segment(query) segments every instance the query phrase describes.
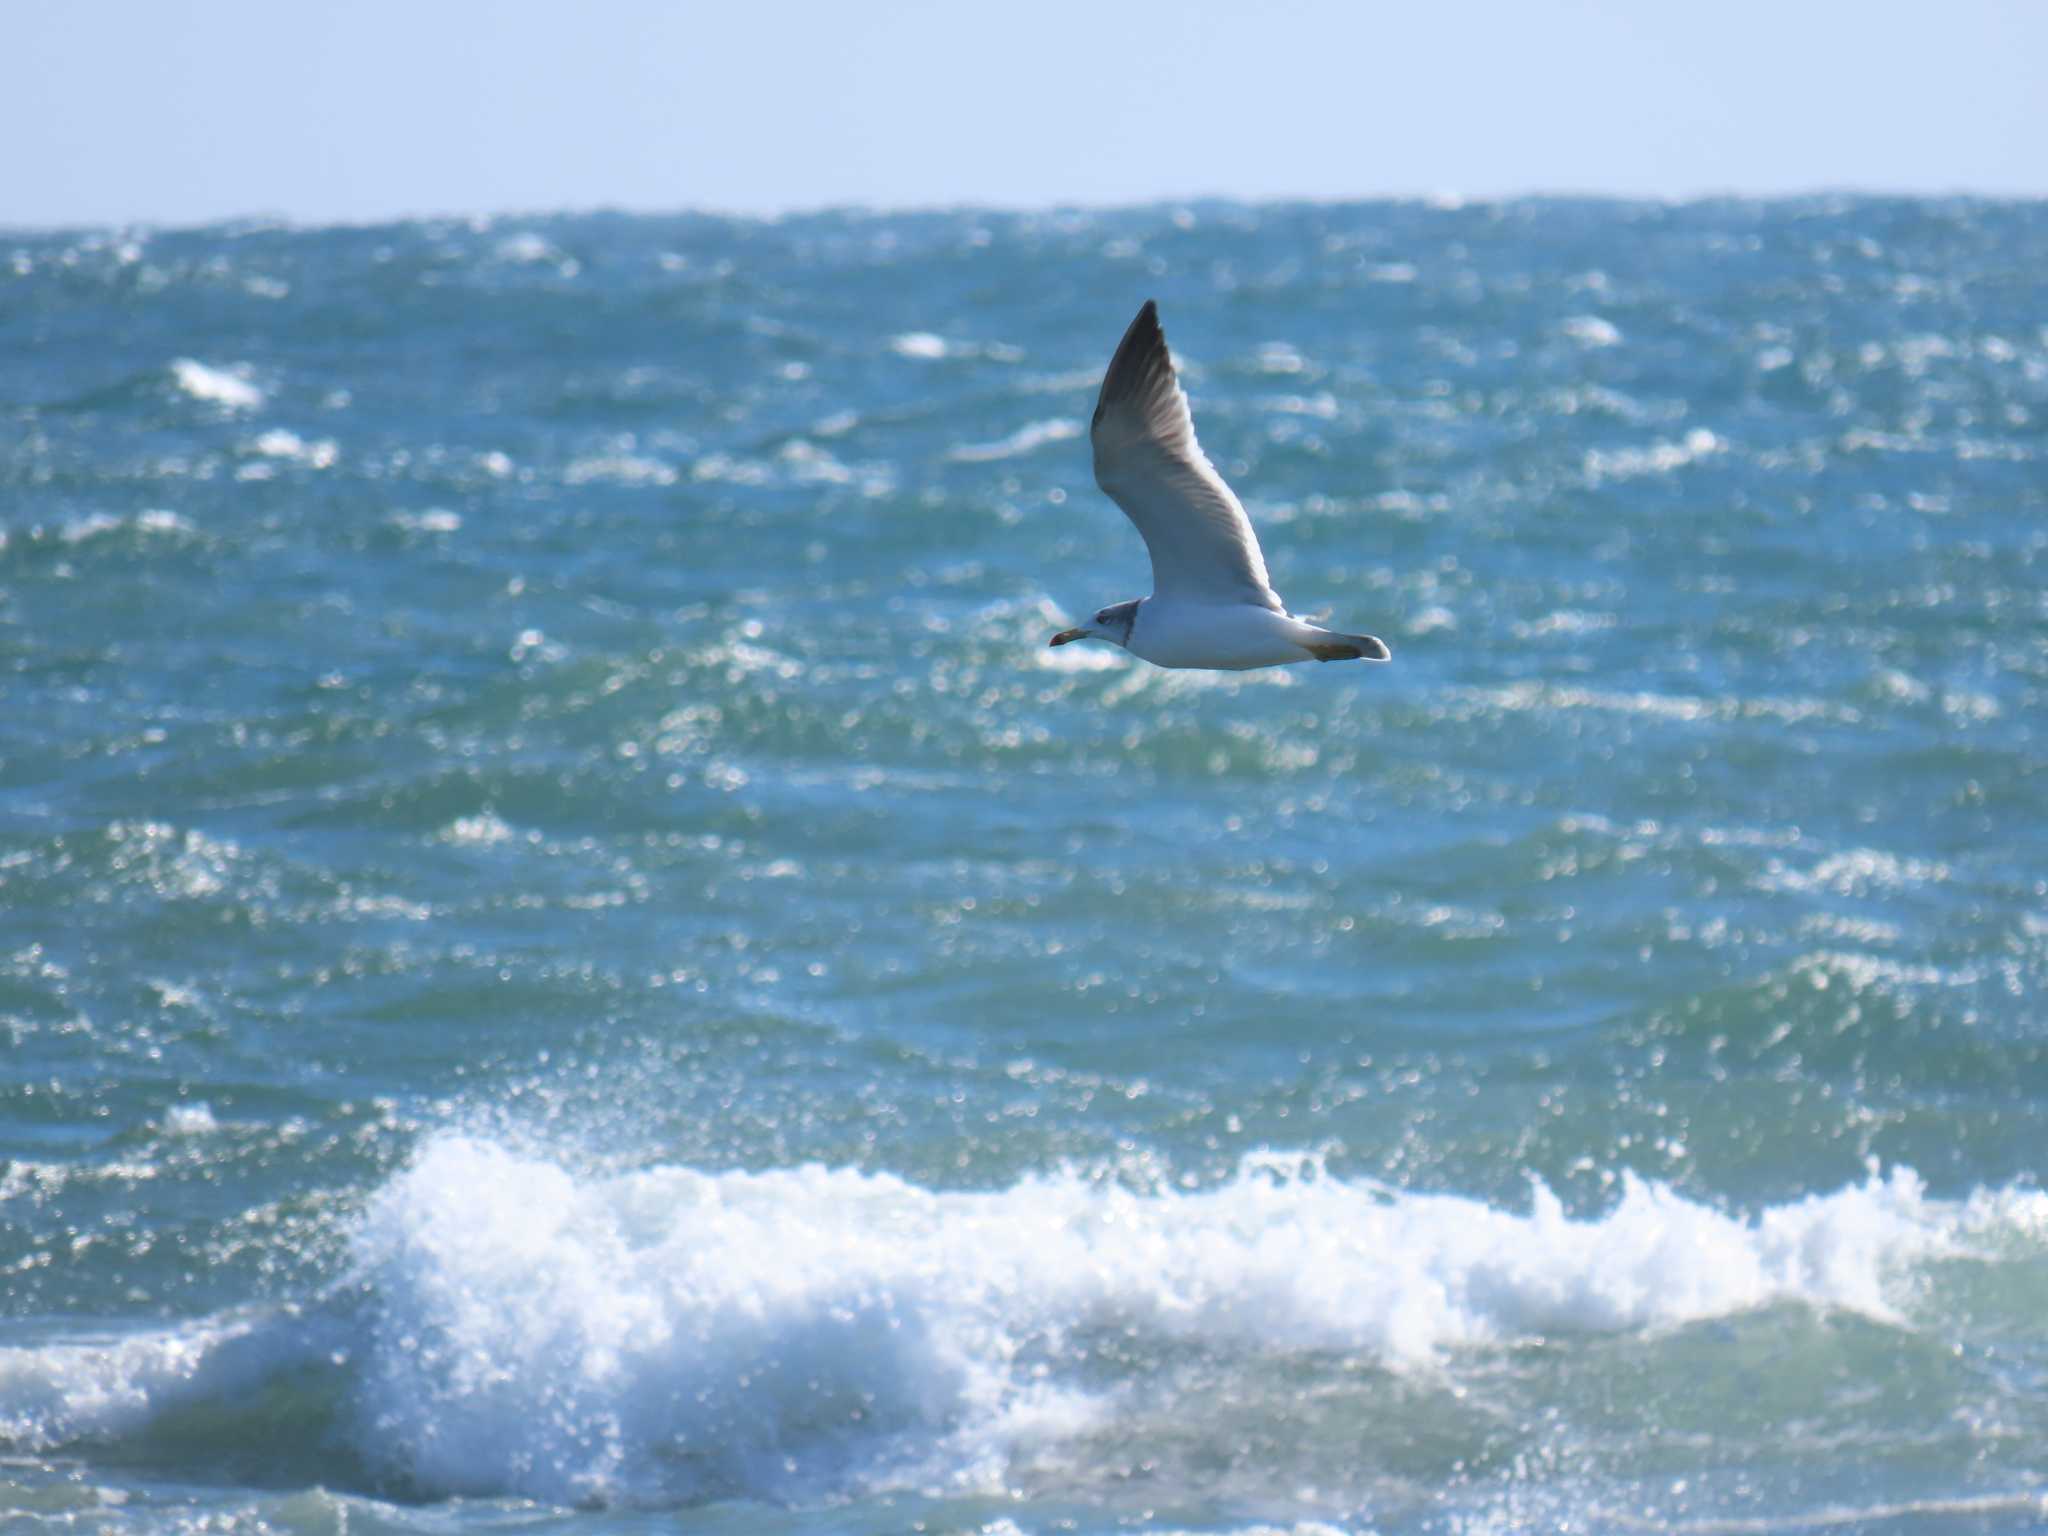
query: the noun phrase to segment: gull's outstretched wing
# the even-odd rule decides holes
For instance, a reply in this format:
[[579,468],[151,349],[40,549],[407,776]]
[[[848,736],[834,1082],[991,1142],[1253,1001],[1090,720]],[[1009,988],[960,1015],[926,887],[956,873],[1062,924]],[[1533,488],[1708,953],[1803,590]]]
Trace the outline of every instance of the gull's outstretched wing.
[[1091,425],[1095,477],[1100,485],[1137,527],[1150,551],[1156,596],[1204,602],[1245,603],[1284,613],[1284,606],[1272,589],[1256,535],[1241,504],[1196,443],[1188,401],[1178,381],[1153,301],[1148,299],[1124,335],[1105,376]]

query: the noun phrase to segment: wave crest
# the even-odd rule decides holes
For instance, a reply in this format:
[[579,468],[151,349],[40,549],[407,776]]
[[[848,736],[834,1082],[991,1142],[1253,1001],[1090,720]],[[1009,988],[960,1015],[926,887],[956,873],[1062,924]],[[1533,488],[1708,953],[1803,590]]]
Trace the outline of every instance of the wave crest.
[[1556,1333],[1664,1328],[1790,1300],[1895,1320],[1889,1286],[1903,1265],[1958,1250],[1963,1210],[1930,1201],[1910,1169],[1740,1219],[1634,1178],[1607,1214],[1575,1220],[1541,1183],[1526,1215],[1453,1195],[1413,1195],[1331,1175],[1316,1156],[1258,1155],[1215,1189],[1140,1188],[1074,1171],[1029,1178],[1003,1191],[938,1191],[891,1176],[815,1167],[711,1174],[678,1167],[590,1179],[486,1141],[441,1137],[373,1203],[356,1252],[380,1305],[364,1383],[369,1437],[422,1485],[459,1492],[513,1489],[553,1497],[611,1497],[657,1484],[665,1496],[792,1495],[850,1481],[987,1483],[1026,1442],[1085,1432],[1115,1397],[1086,1368],[1088,1338],[1115,1335],[1139,1354],[1193,1345],[1234,1356],[1325,1350],[1368,1354],[1397,1369],[1434,1365],[1446,1351]]
[[1086,1450],[1141,1406],[1171,1396],[1189,1358],[1232,1387],[1244,1412],[1309,1356],[1428,1381],[1459,1372],[1462,1352],[1547,1337],[1660,1330],[1789,1302],[1902,1324],[1914,1266],[1931,1259],[2037,1247],[2048,1227],[2048,1195],[2020,1188],[1938,1202],[1907,1168],[1740,1218],[1626,1175],[1617,1205],[1577,1219],[1540,1183],[1526,1212],[1338,1176],[1316,1154],[1254,1154],[1222,1185],[1193,1190],[1068,1169],[987,1191],[937,1191],[888,1174],[806,1167],[715,1174],[677,1166],[594,1176],[472,1136],[441,1135],[372,1197],[353,1238],[351,1277],[321,1305],[257,1318],[212,1319],[121,1339],[53,1339],[0,1352],[0,1442],[31,1451],[91,1440],[175,1438],[180,1415],[246,1416],[296,1402],[305,1445],[349,1443],[366,1485],[427,1496],[515,1494],[561,1502],[689,1503],[735,1497],[796,1501],[893,1488],[999,1492],[1020,1467],[1087,1464]]

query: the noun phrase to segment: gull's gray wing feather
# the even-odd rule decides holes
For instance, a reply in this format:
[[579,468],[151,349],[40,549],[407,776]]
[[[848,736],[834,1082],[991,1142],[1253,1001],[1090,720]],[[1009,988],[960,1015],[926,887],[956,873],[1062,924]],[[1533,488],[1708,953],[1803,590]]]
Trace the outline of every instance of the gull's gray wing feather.
[[1178,380],[1153,301],[1148,299],[1125,333],[1105,376],[1091,425],[1095,479],[1137,527],[1150,551],[1156,596],[1213,602],[1241,602],[1285,612],[1272,588],[1256,535],[1241,504],[1197,444],[1187,398]]

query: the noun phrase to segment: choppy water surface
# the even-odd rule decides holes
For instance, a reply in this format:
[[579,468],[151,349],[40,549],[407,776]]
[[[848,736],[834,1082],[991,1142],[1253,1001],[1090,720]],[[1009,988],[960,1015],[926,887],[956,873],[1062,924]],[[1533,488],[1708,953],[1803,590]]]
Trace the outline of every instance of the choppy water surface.
[[[0,236],[0,1515],[86,1531],[850,1531],[2031,1529],[2048,1511],[2047,817],[2042,726],[2048,671],[2048,212],[2039,204],[1864,202],[1163,207],[1100,213],[562,220]],[[1178,676],[1049,633],[1149,584],[1139,540],[1091,484],[1084,425],[1107,353],[1144,297],[1158,296],[1211,454],[1243,491],[1292,606],[1390,639],[1394,664]]]

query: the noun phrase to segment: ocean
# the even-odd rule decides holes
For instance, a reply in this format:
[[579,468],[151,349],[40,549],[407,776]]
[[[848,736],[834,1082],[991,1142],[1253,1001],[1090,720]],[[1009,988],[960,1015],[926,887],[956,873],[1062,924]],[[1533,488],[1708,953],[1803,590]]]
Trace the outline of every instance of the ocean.
[[[1819,196],[1774,202],[1383,202],[729,217],[529,216],[345,226],[0,233],[0,1528],[429,1536],[848,1533],[2012,1532],[2048,1511],[2048,203]],[[1178,674],[1051,633],[1150,587],[1143,544],[1092,482],[1086,425],[1109,352],[1145,298],[1157,297],[1207,451],[1244,497],[1292,608],[1389,641],[1392,663]]]

